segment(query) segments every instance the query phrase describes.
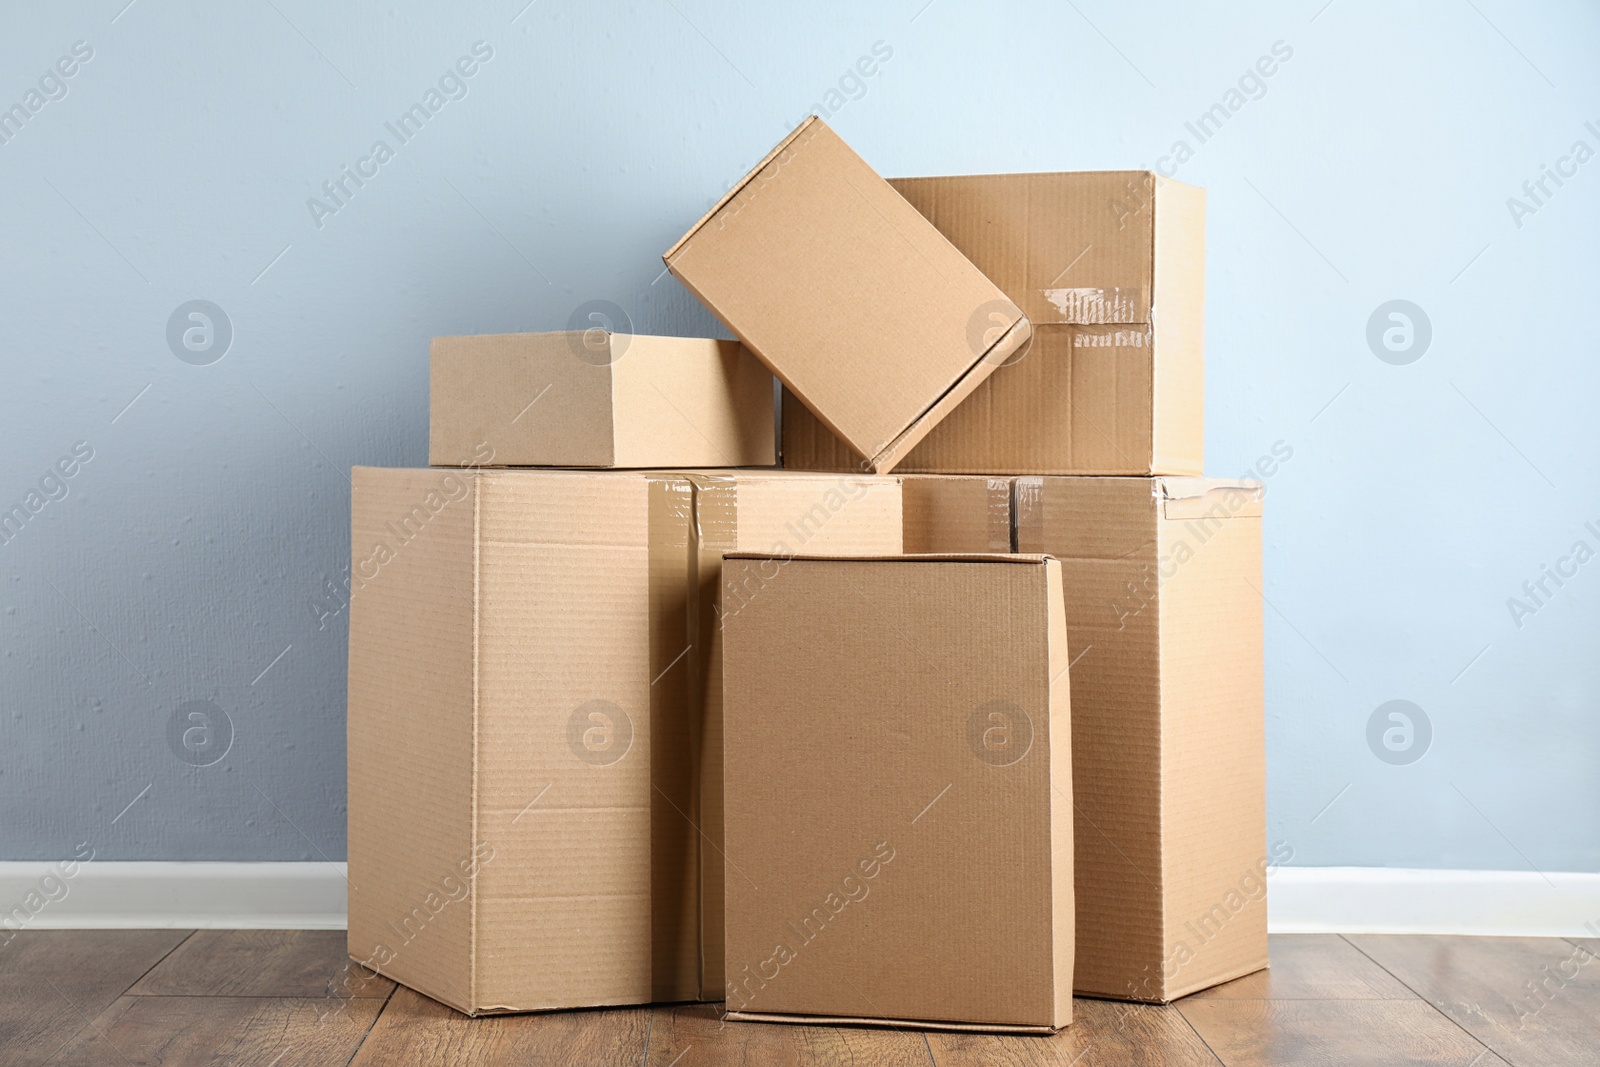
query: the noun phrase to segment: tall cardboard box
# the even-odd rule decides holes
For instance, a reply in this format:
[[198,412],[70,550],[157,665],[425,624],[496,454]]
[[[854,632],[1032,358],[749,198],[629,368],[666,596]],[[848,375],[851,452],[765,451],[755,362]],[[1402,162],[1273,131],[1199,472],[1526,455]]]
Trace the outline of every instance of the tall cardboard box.
[[908,553],[947,553],[952,552],[1003,553],[1013,551],[1012,479],[1003,477],[925,475],[902,476],[902,498],[904,551]]
[[1026,348],[1031,328],[1021,310],[819,119],[812,117],[800,125],[663,256],[668,268],[859,458],[849,469],[886,474],[997,367]]
[[668,669],[688,646],[693,553],[692,486],[685,477],[608,473],[358,469],[353,470],[349,693],[349,952],[356,961],[469,1014],[697,999],[699,994],[698,837],[690,821],[694,720],[688,671]]
[[[897,468],[899,472],[1200,475],[1203,463],[1204,191],[1145,171],[1020,174],[896,179],[890,183],[1026,313],[1034,328],[1033,345],[1021,358],[1010,358],[909,452]],[[783,401],[783,463],[793,469],[850,469],[860,459],[790,396]]]
[[1040,556],[906,556],[877,559],[797,558],[731,554],[724,562],[724,602],[742,604],[724,618],[728,1007],[731,1018],[795,1022],[874,1022],[941,1028],[1048,1032],[1070,1023],[1074,918],[1072,782],[1067,636],[1060,563]]
[[430,358],[430,464],[437,466],[521,466],[623,468],[772,466],[775,461],[772,377],[737,341],[617,334],[597,327],[583,331],[442,337],[433,339]]
[[696,583],[699,595],[696,702],[701,718],[700,792],[698,806],[703,837],[702,860],[703,999],[720,1000],[725,996],[724,909],[725,864],[722,852],[724,801],[722,638],[725,618],[762,594],[766,579],[737,586],[731,596],[721,597],[724,552],[763,551],[778,561],[802,553],[824,552],[839,555],[889,555],[902,551],[902,489],[899,477],[743,472],[711,473],[692,474],[696,520]]
[[1072,662],[1073,750],[1076,805],[1077,935],[1076,991],[1086,995],[1165,1002],[1267,966],[1266,852],[1261,570],[1261,486],[1257,483],[1188,478],[1043,477],[1016,481],[1017,544],[1021,552],[1047,552],[1061,559]]

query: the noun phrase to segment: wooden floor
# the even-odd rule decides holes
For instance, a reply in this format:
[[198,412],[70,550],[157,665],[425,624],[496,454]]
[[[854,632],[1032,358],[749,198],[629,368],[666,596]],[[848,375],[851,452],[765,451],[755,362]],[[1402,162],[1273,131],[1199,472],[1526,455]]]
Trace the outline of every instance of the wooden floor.
[[1272,969],[1161,1008],[1078,999],[1073,1026],[1052,1038],[901,1032],[892,1030],[723,1023],[717,1005],[602,1010],[470,1020],[387,980],[347,981],[343,933],[274,931],[27,931],[0,947],[0,1064],[137,1065],[488,1065],[560,1064],[775,1067],[788,1064],[931,1065],[1228,1065],[1430,1064],[1464,1067],[1600,1065],[1600,942],[1504,938],[1287,935],[1272,938]]

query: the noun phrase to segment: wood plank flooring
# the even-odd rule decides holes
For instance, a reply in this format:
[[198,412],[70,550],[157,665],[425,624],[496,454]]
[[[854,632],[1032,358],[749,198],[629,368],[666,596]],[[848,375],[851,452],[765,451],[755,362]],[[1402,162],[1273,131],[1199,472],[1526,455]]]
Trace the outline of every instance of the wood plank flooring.
[[152,931],[25,931],[0,945],[0,1065],[189,1066],[209,1065],[349,1067],[564,1064],[653,1067],[831,1065],[902,1067],[1091,1067],[1134,1063],[1170,1067],[1333,1067],[1354,1064],[1515,1067],[1600,1064],[1600,942],[1562,939],[1304,935],[1273,936],[1271,969],[1162,1007],[1078,999],[1073,1026],[1051,1038],[725,1022],[717,1005],[680,1005],[494,1017],[474,1020],[348,964],[342,931]]

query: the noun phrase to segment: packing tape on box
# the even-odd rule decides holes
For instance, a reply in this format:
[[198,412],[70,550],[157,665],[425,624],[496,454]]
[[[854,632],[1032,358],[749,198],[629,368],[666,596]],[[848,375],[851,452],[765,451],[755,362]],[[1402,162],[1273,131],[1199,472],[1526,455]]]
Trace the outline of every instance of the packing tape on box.
[[1060,315],[1059,322],[1084,325],[1135,323],[1148,321],[1149,298],[1141,288],[1085,288],[1048,288],[1039,290],[1039,294]]

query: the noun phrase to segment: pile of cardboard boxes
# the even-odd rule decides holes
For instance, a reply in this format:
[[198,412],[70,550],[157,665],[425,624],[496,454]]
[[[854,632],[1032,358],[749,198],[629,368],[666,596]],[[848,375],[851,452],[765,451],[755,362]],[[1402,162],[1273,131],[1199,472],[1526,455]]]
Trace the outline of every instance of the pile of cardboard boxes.
[[819,119],[803,123],[664,256],[668,267],[740,340],[624,336],[603,330],[436,339],[432,348],[430,469],[354,471],[349,696],[349,950],[353,960],[469,1014],[697,1000],[725,1001],[731,1018],[1050,1032],[1071,1022],[1072,994],[1162,1003],[1267,965],[1259,484],[1202,479],[1204,193],[1142,171],[882,180]]

